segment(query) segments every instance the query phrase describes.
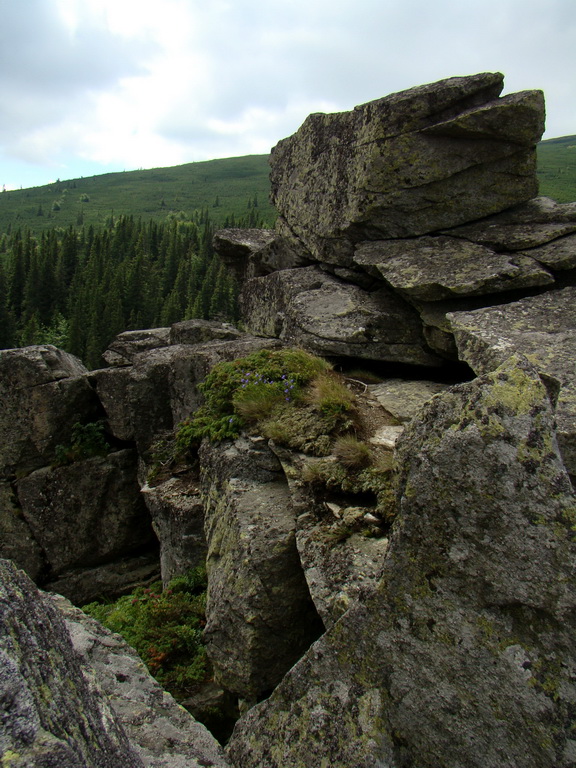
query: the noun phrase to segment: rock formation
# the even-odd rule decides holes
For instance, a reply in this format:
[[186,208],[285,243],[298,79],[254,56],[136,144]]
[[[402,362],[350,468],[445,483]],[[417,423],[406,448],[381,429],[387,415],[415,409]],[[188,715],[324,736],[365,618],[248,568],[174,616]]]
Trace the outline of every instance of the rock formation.
[[[164,582],[206,559],[208,574],[206,641],[217,682],[241,700],[242,716],[229,744],[229,761],[235,768],[314,767],[576,768],[576,579],[576,500],[571,480],[576,476],[575,336],[576,204],[562,205],[536,196],[535,147],[545,124],[542,94],[533,91],[501,97],[502,75],[487,73],[414,88],[337,115],[311,115],[295,135],[279,143],[272,153],[272,189],[279,216],[276,230],[222,230],[214,245],[241,282],[242,332],[225,324],[191,320],[166,328],[120,334],[104,356],[110,367],[88,373],[77,360],[49,346],[1,352],[0,549],[41,585],[72,597],[122,591],[160,566]],[[345,373],[363,414],[354,427],[382,461],[378,485],[356,487],[339,480],[336,447],[312,434],[289,445],[254,434],[201,446],[195,462],[170,477],[158,443],[203,402],[200,384],[216,363],[292,344],[329,358]],[[228,765],[226,757],[148,681],[142,694],[140,671],[126,647],[63,601],[34,594],[40,646],[47,620],[60,626],[57,659],[70,657],[111,699],[111,729],[98,737],[127,754],[125,765]],[[108,456],[82,457],[68,466],[54,466],[56,455],[75,427],[101,419],[106,425]],[[44,715],[35,683],[30,691],[31,744],[66,727]],[[34,593],[7,565],[0,576],[11,596]],[[4,761],[22,747],[9,726],[0,736]],[[6,634],[1,649],[11,670],[23,662]],[[89,750],[74,734],[75,701],[69,709],[73,738],[54,749]],[[378,375],[379,383],[367,383],[349,370],[361,366]],[[323,491],[301,481],[305,473],[324,475]],[[72,653],[56,605],[83,660]],[[161,557],[147,545],[156,533]],[[74,525],[74,536],[66,540],[61,530]],[[85,755],[85,765],[108,765]],[[146,715],[135,713],[142,695]],[[111,499],[123,499],[115,516]],[[47,516],[62,524],[48,530]],[[383,502],[395,523],[385,522]]]

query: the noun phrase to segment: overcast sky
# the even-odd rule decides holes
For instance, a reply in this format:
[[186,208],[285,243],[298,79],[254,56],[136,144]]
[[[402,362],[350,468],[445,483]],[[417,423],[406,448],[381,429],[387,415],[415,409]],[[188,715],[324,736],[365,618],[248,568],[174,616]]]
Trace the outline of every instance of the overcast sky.
[[505,93],[537,88],[545,91],[547,107],[546,139],[576,133],[576,0],[219,0],[0,0],[0,184],[13,189],[106,172],[175,165],[199,160],[267,153],[276,142],[295,131],[310,112],[342,111],[399,90],[444,78],[486,71],[505,73]]

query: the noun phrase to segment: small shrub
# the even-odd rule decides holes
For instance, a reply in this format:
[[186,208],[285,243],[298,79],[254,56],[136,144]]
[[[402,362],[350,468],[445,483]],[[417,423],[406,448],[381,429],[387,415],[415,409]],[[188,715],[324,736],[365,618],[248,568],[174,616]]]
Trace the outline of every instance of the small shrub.
[[54,464],[57,466],[64,466],[72,463],[76,461],[84,460],[96,456],[104,456],[109,453],[110,447],[106,439],[104,432],[104,424],[100,421],[85,424],[75,423],[72,429],[70,444],[64,445],[57,445],[55,449],[55,457]]
[[205,398],[205,403],[188,419],[181,423],[177,431],[176,440],[177,450],[184,452],[197,446],[205,436],[213,441],[237,437],[246,426],[269,416],[276,406],[284,403],[297,401],[301,396],[302,387],[321,371],[326,371],[331,366],[322,359],[298,349],[282,349],[278,350],[261,350],[246,357],[217,364],[199,387]]
[[352,435],[346,435],[337,439],[333,448],[333,453],[341,464],[348,469],[357,469],[365,467],[371,463],[372,458],[372,454],[369,446]]
[[164,687],[178,699],[183,699],[200,683],[207,679],[209,668],[202,639],[202,631],[205,621],[205,601],[206,579],[204,568],[195,570],[172,581],[164,591],[159,581],[148,588],[140,588],[110,604],[92,603],[83,607],[84,611],[113,631],[121,635],[136,650],[151,673]]

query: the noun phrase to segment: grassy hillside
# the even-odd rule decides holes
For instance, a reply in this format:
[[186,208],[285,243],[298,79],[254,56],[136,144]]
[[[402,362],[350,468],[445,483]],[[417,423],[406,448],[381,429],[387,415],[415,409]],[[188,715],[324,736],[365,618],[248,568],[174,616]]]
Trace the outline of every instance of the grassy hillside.
[[542,141],[538,146],[538,175],[540,187],[540,194],[550,197],[562,203],[576,201],[576,135]]
[[[189,217],[196,210],[207,209],[216,227],[222,227],[233,214],[236,221],[252,214],[267,225],[272,225],[276,214],[269,202],[268,155],[248,156],[193,163],[173,167],[108,174],[57,182],[50,185],[0,193],[0,233],[8,231],[8,227],[27,227],[36,232],[58,227],[105,224],[111,216],[127,215],[161,221],[171,214],[183,212]],[[549,196],[561,202],[576,201],[576,135],[543,141],[538,147],[540,194]]]
[[107,174],[56,182],[50,185],[0,193],[0,233],[6,232],[10,224],[14,227],[28,227],[37,233],[50,228],[93,224],[97,226],[104,225],[111,215],[131,214],[144,220],[165,220],[168,214],[183,212],[190,216],[195,210],[208,209],[210,217],[216,226],[223,226],[226,218],[232,215],[237,219],[249,215],[252,211],[267,224],[272,224],[276,215],[268,200],[269,190],[268,155],[249,156],[193,163],[173,167]]

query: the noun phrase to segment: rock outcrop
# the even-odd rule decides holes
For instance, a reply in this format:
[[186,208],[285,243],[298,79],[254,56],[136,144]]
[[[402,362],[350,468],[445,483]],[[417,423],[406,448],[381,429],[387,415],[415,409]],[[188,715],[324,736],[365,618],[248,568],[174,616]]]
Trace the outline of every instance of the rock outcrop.
[[383,578],[376,595],[352,609],[311,648],[265,703],[256,706],[239,722],[229,748],[236,766],[399,766],[543,766],[568,768],[576,763],[576,744],[569,726],[576,702],[576,658],[573,634],[576,599],[574,520],[575,498],[555,442],[554,417],[548,394],[535,369],[523,360],[511,360],[493,372],[435,397],[406,429],[400,441],[399,516],[384,563]]
[[280,215],[279,232],[308,251],[320,261],[346,265],[351,263],[353,241],[416,236],[476,220],[532,198],[537,192],[535,177],[535,145],[544,130],[544,106],[541,92],[531,91],[499,98],[503,85],[503,75],[487,73],[470,77],[454,78],[392,95],[338,115],[311,114],[296,134],[275,146],[271,158],[272,199]]

